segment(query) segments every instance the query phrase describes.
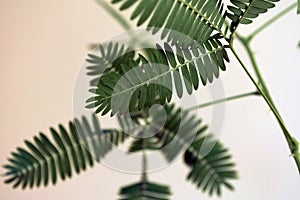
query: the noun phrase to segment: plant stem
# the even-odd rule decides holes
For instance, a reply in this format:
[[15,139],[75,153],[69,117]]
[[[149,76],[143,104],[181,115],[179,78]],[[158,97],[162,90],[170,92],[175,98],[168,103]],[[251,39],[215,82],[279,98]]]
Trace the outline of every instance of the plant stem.
[[297,140],[290,134],[277,108],[276,107],[261,73],[258,66],[256,59],[250,45],[251,40],[269,26],[289,12],[296,7],[297,3],[294,3],[276,15],[271,19],[265,23],[247,37],[243,37],[236,33],[235,35],[244,47],[250,59],[253,68],[258,80],[258,84],[254,79],[241,60],[237,54],[234,50],[231,43],[231,49],[235,56],[238,60],[252,81],[260,92],[267,103],[274,114],[284,134],[289,147],[297,165],[300,174],[300,163],[299,144]]
[[118,12],[104,0],[96,0],[96,2],[108,12],[111,16],[115,18],[120,25],[126,30],[131,30],[132,28],[130,24],[125,20],[123,16],[118,13],[120,12]]
[[[143,139],[142,137],[142,148],[143,146],[142,154],[142,180],[144,183],[147,179],[147,164],[148,166],[147,160],[147,156],[145,143],[145,139],[146,139],[144,134],[146,133],[144,131],[142,134]],[[145,125],[149,125],[150,124],[149,119],[146,113],[145,112],[144,110],[142,113],[142,115],[144,119]]]
[[142,180],[145,181],[147,180],[147,158],[145,150],[143,150],[142,155]]
[[269,98],[270,94],[269,96],[265,94],[264,87],[266,91],[268,91],[265,85],[264,86],[264,82],[260,82],[260,85],[257,83],[240,58],[232,46],[230,46],[231,50],[235,56],[238,61],[241,65],[246,73],[262,96],[268,105],[275,116],[282,130],[287,142],[291,152],[292,157],[293,156],[297,166],[299,174],[300,172],[300,162],[299,145],[298,141],[293,137],[291,135],[288,130],[279,113],[277,109],[273,103]]
[[251,92],[237,95],[228,97],[226,98],[221,99],[205,103],[185,109],[185,110],[190,111],[192,110],[199,109],[210,106],[212,105],[221,103],[234,100],[243,98],[248,97],[254,95],[259,95],[261,94],[256,91],[252,92]]
[[254,37],[265,29],[276,21],[280,18],[282,17],[295,8],[296,8],[297,4],[297,2],[293,3],[293,4],[289,6],[285,9],[280,12],[272,18],[263,24],[248,36],[247,38],[249,41],[253,39]]
[[254,70],[259,82],[258,83],[258,84],[261,88],[266,96],[267,96],[269,100],[273,105],[275,108],[274,104],[275,105],[272,99],[269,91],[262,75],[258,66],[256,59],[252,50],[250,46],[250,40],[247,39],[243,37],[238,34],[236,34],[237,39],[240,41],[246,50],[247,53],[249,57]]
[[[269,106],[276,118],[283,132],[290,149],[291,153],[294,158],[298,168],[300,174],[300,163],[299,144],[297,140],[291,136],[278,111],[272,99],[268,89],[265,83],[260,71],[253,53],[250,47],[250,42],[255,36],[261,32],[270,25],[296,7],[297,3],[294,3],[276,15],[271,19],[265,23],[256,30],[246,38],[240,36],[238,33],[232,34],[229,43],[230,47],[233,53],[249,77],[256,87],[259,92],[253,92],[234,96],[199,105],[188,109],[189,110],[197,109],[205,107],[211,105],[223,102],[241,98],[253,95],[261,94],[266,102]],[[233,35],[236,35],[241,42],[244,46],[248,54],[259,82],[257,83],[248,70],[235,51],[232,46]],[[125,30],[130,30],[132,29],[129,23],[117,12],[107,3],[103,0],[96,0],[97,3],[105,9],[108,13],[114,17]],[[147,180],[147,162],[146,153],[144,149],[143,153],[142,168],[142,176],[143,180]]]

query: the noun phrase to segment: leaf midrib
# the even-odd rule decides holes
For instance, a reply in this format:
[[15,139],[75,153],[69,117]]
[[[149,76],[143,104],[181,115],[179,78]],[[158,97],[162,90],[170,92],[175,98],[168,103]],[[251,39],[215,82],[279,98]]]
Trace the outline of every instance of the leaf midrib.
[[[212,167],[212,165],[207,161],[206,160],[203,156],[200,156],[196,149],[192,146],[190,146],[186,144],[186,140],[181,138],[182,137],[178,137],[177,134],[172,131],[167,128],[169,127],[163,127],[163,130],[167,132],[174,137],[173,138],[173,139],[177,138],[176,140],[181,144],[189,151],[193,154],[193,156],[197,158],[198,161],[202,163],[205,168],[208,169],[209,172],[211,176],[212,176],[216,179],[214,180],[222,180],[222,179],[218,173],[218,171]],[[192,135],[191,137],[193,137]]]
[[208,171],[211,175],[212,176],[213,176],[215,180],[219,181],[223,179],[222,178],[219,174],[217,170],[215,169],[214,168],[205,158],[206,157],[201,156],[197,150],[192,146],[191,145],[188,149],[188,151],[189,151],[194,155],[192,156],[196,157],[199,162],[202,163],[205,168],[209,170]]
[[[186,66],[186,65],[195,61],[198,59],[202,58],[216,52],[221,51],[224,47],[222,46],[214,50],[193,58],[193,59],[187,61],[182,64],[177,65],[176,67],[172,68],[167,71],[163,73],[153,77],[154,78],[149,79],[138,84],[128,88],[119,92],[114,92],[110,95],[100,99],[103,101],[105,101],[106,100],[122,94],[143,86],[144,85],[151,82],[156,80],[182,67]],[[99,89],[101,89],[100,87]]]
[[256,0],[250,0],[250,1],[244,12],[242,14],[237,23],[237,25],[235,29],[233,30],[237,30],[238,26],[239,26],[241,21],[245,16],[248,12],[250,8],[252,5]]
[[[36,169],[39,165],[41,166],[46,164],[44,163],[48,163],[52,160],[54,160],[56,165],[56,163],[58,159],[58,157],[62,157],[66,152],[70,158],[70,155],[72,155],[72,150],[76,151],[76,153],[78,153],[78,149],[81,148],[86,148],[86,146],[80,142],[78,143],[74,141],[72,142],[72,146],[68,145],[68,144],[64,146],[66,150],[56,147],[55,146],[56,150],[57,148],[58,154],[55,152],[51,150],[51,153],[50,151],[48,152],[52,155],[50,156],[42,151],[44,159],[38,159],[36,158],[37,161],[33,162],[30,164],[25,165],[25,167],[19,168],[19,170],[17,174],[15,175],[20,176],[30,172],[31,170]],[[94,136],[88,136],[86,139],[90,141],[90,142],[99,140],[97,135],[92,135]],[[103,136],[106,136],[106,134],[103,134]],[[113,134],[113,133],[114,132],[110,133]],[[52,156],[53,158],[50,157]],[[70,162],[72,161],[71,159]],[[73,149],[72,147],[73,145]]]
[[223,32],[216,26],[215,25],[211,20],[204,15],[201,11],[196,9],[184,0],[177,0],[177,2],[181,2],[183,4],[187,7],[191,9],[193,12],[197,13],[197,15],[203,18],[205,22],[206,20],[208,23],[209,24],[210,24],[212,28],[216,30],[218,32],[225,38],[225,36]]

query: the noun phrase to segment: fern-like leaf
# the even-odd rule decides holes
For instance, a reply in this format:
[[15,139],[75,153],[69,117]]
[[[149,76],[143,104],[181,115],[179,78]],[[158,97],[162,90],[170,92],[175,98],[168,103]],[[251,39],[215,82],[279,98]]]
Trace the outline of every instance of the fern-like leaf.
[[194,89],[198,89],[200,81],[204,86],[208,81],[212,82],[214,77],[219,77],[219,69],[224,70],[226,69],[224,60],[229,61],[225,48],[217,38],[212,38],[205,43],[194,48],[183,49],[177,46],[175,49],[176,55],[169,44],[165,43],[163,47],[158,46],[157,49],[146,49],[144,55],[139,54],[138,59],[129,61],[129,65],[121,64],[120,68],[123,68],[123,73],[112,72],[102,76],[96,88],[89,91],[97,95],[87,100],[87,108],[97,108],[96,113],[102,112],[102,116],[106,114],[112,109],[112,115],[118,113],[122,114],[133,110],[137,107],[141,110],[147,107],[152,107],[158,94],[161,105],[170,101],[172,97],[172,88],[174,87],[179,97],[183,96],[183,84],[190,95]]
[[127,61],[134,58],[134,51],[130,51],[130,48],[124,46],[126,45],[122,44],[110,42],[105,46],[101,44],[97,46],[96,51],[98,51],[93,54],[88,54],[88,58],[86,60],[87,64],[88,62],[87,71],[88,69],[87,75],[94,77],[90,82],[91,87],[92,86],[96,86],[101,76],[106,73],[112,71],[117,70],[120,63],[121,62],[126,64],[126,60]]
[[76,118],[74,122],[69,122],[69,133],[63,125],[59,125],[58,129],[50,128],[50,130],[53,140],[51,140],[41,132],[39,136],[35,136],[33,142],[25,141],[26,148],[20,147],[10,155],[12,156],[8,160],[8,164],[4,165],[4,167],[7,171],[5,174],[6,178],[5,183],[12,184],[14,188],[21,186],[24,190],[27,187],[31,188],[35,186],[39,187],[42,183],[46,187],[50,181],[54,184],[57,182],[58,176],[63,180],[72,176],[74,172],[79,173],[85,170],[89,166],[93,166],[95,162],[94,159],[95,157],[97,162],[107,154],[112,148],[113,144],[117,144],[124,141],[125,137],[124,133],[117,130],[101,130],[95,115],[92,115],[93,129],[91,127],[87,119],[84,116],[80,122]]
[[228,17],[232,20],[230,29],[233,31],[236,29],[239,24],[248,24],[252,23],[252,20],[260,15],[260,14],[265,13],[271,8],[275,7],[274,3],[280,1],[278,0],[231,0],[229,1],[233,4],[227,7],[231,12],[226,13]]
[[[187,149],[192,142],[198,131],[201,121],[197,120],[195,116],[189,114],[188,112],[176,107],[174,103],[170,105],[166,104],[166,105],[156,112],[151,117],[152,121],[148,120],[150,124],[145,129],[140,131],[139,135],[143,136],[145,137],[135,139],[135,140],[131,145],[128,152],[133,152],[142,151],[143,149],[152,150],[161,150],[167,161],[170,162],[174,160],[181,151]],[[162,111],[166,113],[166,119],[160,119],[162,115]],[[154,137],[147,137],[147,135],[154,135]]]
[[[208,126],[204,125],[200,120],[186,111],[179,109],[173,104],[169,105],[165,105],[164,108],[167,114],[167,118],[163,127],[158,126],[158,129],[155,129],[155,123],[151,123],[150,129],[144,129],[147,131],[152,130],[152,135],[155,134],[154,137],[139,138],[134,140],[129,149],[129,152],[135,152],[145,150],[145,149],[150,150],[161,151],[169,163],[176,158],[182,150],[185,150],[184,156],[185,162],[191,169],[187,179],[192,181],[196,186],[211,195],[221,195],[221,188],[224,186],[230,189],[233,189],[229,181],[237,178],[237,173],[228,150],[218,141],[214,140],[212,135],[207,133]],[[157,115],[152,116],[151,118],[159,117],[161,112],[157,112]]]
[[138,18],[137,26],[139,26],[145,23],[149,18],[148,28],[153,29],[153,33],[155,33],[162,28],[162,38],[168,37],[168,41],[172,41],[172,44],[177,44],[184,45],[182,40],[174,35],[171,31],[176,31],[188,36],[201,44],[206,41],[214,31],[224,36],[224,32],[223,27],[225,19],[223,9],[223,4],[221,0],[150,0],[114,0],[111,2],[115,3],[122,2],[120,9],[124,10],[131,7],[135,4],[137,4],[131,16],[131,20]]
[[[234,170],[235,164],[232,162],[230,153],[220,142],[215,140],[211,135],[204,135],[203,132],[198,132],[197,136],[192,144],[186,151],[184,156],[185,162],[191,169],[187,177],[197,188],[202,188],[203,192],[207,192],[211,195],[216,194],[220,196],[222,192],[220,187],[224,186],[233,191],[233,186],[229,182],[230,180],[237,179],[238,176],[236,170]],[[208,152],[204,149],[207,147],[211,147],[212,146],[214,147]]]
[[155,183],[146,180],[121,188],[120,193],[119,191],[120,196],[119,200],[168,200],[171,194],[171,192],[168,186]]

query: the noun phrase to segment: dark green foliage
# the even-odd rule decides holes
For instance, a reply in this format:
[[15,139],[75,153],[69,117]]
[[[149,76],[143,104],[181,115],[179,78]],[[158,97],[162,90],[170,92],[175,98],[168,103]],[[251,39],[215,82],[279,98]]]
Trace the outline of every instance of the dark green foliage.
[[175,89],[180,98],[183,94],[183,86],[190,95],[194,89],[197,90],[201,81],[204,86],[208,81],[212,82],[214,77],[219,77],[219,69],[224,70],[226,69],[224,60],[229,61],[227,53],[225,48],[217,38],[218,36],[213,37],[202,45],[194,46],[190,46],[187,50],[177,46],[173,49],[166,42],[163,47],[157,45],[157,49],[144,49],[143,55],[139,54],[137,59],[131,59],[128,64],[121,63],[119,73],[115,71],[102,75],[96,88],[89,91],[97,95],[87,100],[87,108],[97,108],[96,113],[102,112],[102,116],[112,110],[112,115],[117,113],[122,114],[133,110],[137,107],[142,110],[153,105],[158,95],[161,104],[171,101],[172,95],[172,89]]
[[159,150],[161,147],[160,141],[159,138],[155,137],[150,137],[148,138],[144,138],[134,139],[130,146],[128,150],[131,153],[135,153],[141,151],[147,150],[148,151],[154,150],[155,151]]
[[[215,140],[211,134],[207,134],[208,126],[202,124],[201,120],[197,119],[196,116],[192,115],[188,112],[177,108],[174,104],[164,106],[167,116],[166,122],[162,128],[155,129],[155,123],[150,123],[149,128],[141,131],[154,131],[150,134],[156,133],[154,137],[135,139],[131,145],[129,151],[134,152],[145,150],[161,150],[167,161],[170,162],[174,160],[182,150],[186,150],[184,156],[185,163],[192,168],[187,178],[191,181],[199,188],[211,195],[221,195],[221,188],[224,186],[230,189],[233,189],[229,181],[237,178],[237,172],[234,168],[234,164],[228,151],[219,141]],[[162,113],[157,111],[157,115],[153,115],[152,118],[157,119]]]
[[[226,50],[228,46],[223,44],[228,28],[224,24],[226,15],[231,19],[231,31],[235,30],[240,23],[245,24],[251,23],[253,18],[273,7],[276,0],[231,0],[232,5],[228,7],[230,14],[223,10],[222,0],[112,0],[113,3],[121,3],[121,11],[136,5],[131,16],[131,20],[138,19],[138,27],[148,21],[148,29],[155,33],[160,31],[161,38],[167,38],[167,42],[162,46],[158,45],[154,48],[137,51],[131,49],[122,44],[110,42],[107,46],[99,45],[96,55],[88,53],[87,64],[87,75],[94,77],[90,82],[94,96],[87,100],[87,108],[96,108],[95,112],[104,115],[111,111],[111,115],[120,114],[118,117],[124,132],[113,129],[101,129],[96,116],[92,115],[92,124],[84,117],[80,120],[76,119],[69,123],[68,130],[60,124],[57,130],[50,128],[52,140],[42,133],[31,142],[25,140],[26,148],[17,148],[8,160],[8,164],[4,165],[6,178],[5,183],[24,188],[43,185],[47,186],[51,181],[54,185],[59,178],[63,180],[72,177],[74,173],[80,173],[101,160],[114,146],[124,141],[127,137],[125,132],[129,133],[135,137],[129,147],[129,153],[150,150],[161,151],[168,162],[172,161],[184,150],[184,162],[191,168],[187,178],[199,188],[211,195],[221,195],[222,186],[233,189],[229,181],[238,178],[228,150],[220,142],[213,139],[211,134],[206,134],[207,126],[202,124],[200,120],[188,112],[169,104],[174,90],[178,97],[182,97],[184,89],[190,94],[199,88],[201,83],[205,85],[220,76],[220,70],[226,70],[225,61],[230,62]],[[155,200],[167,200],[171,194],[169,187],[148,181],[145,177],[147,172],[143,171],[143,181],[121,188],[120,193],[120,200],[132,200],[136,199]],[[155,112],[150,115],[149,108],[155,104],[163,105]],[[161,111],[165,111],[165,115],[161,115]],[[122,118],[127,115],[131,118]]]
[[124,141],[125,137],[124,133],[117,130],[101,130],[95,115],[92,116],[93,125],[92,129],[85,117],[80,121],[76,119],[74,122],[69,122],[69,129],[68,131],[60,124],[57,130],[50,128],[52,140],[42,133],[39,134],[39,136],[35,136],[33,142],[25,140],[26,148],[20,147],[14,152],[13,152],[8,160],[8,164],[4,165],[4,168],[8,171],[4,174],[7,178],[4,183],[12,183],[14,188],[21,186],[23,188],[43,185],[47,186],[50,181],[55,184],[59,176],[62,180],[72,177],[73,173],[79,173],[85,170],[89,166],[94,166],[94,157],[98,163],[101,158],[102,158],[112,149],[113,145]]
[[229,1],[233,4],[227,7],[231,11],[227,13],[228,18],[232,19],[231,26],[231,31],[235,30],[239,24],[248,24],[252,23],[252,20],[260,15],[260,14],[265,13],[271,8],[275,7],[274,3],[280,1],[278,0],[231,0]]
[[[175,103],[170,105],[166,105],[161,108],[165,110],[159,110],[151,116],[152,121],[148,120],[150,124],[145,129],[141,131],[140,135],[154,135],[154,137],[148,137],[144,139],[136,139],[131,145],[129,151],[131,152],[142,151],[143,149],[152,150],[161,150],[167,161],[169,162],[173,161],[182,150],[187,148],[192,142],[197,133],[200,126],[201,121],[186,111],[180,109],[175,106]],[[166,120],[164,118],[162,112],[166,112]],[[162,118],[160,121],[160,117]]]
[[168,186],[163,185],[145,180],[140,182],[121,188],[120,193],[119,191],[120,196],[119,200],[168,200],[171,194],[171,192]]
[[297,13],[298,14],[300,14],[300,0],[298,0]]
[[235,166],[231,159],[229,152],[220,142],[213,139],[211,135],[204,135],[203,132],[205,131],[198,131],[197,136],[192,144],[185,153],[184,158],[185,162],[191,169],[188,175],[187,179],[197,186],[197,188],[202,188],[203,192],[207,192],[211,195],[218,194],[220,197],[221,193],[221,187],[224,186],[233,191],[233,186],[229,182],[230,180],[237,179],[238,175],[234,167]]
[[139,18],[137,24],[139,26],[143,24],[148,20],[149,20],[147,27],[152,29],[154,33],[161,29],[162,29],[162,38],[168,37],[168,42],[172,41],[172,44],[183,44],[182,38],[178,38],[172,31],[176,31],[188,36],[200,44],[206,41],[211,35],[215,31],[223,35],[223,27],[225,19],[223,9],[223,4],[221,0],[146,0],[112,0],[113,3],[121,2],[120,10],[124,10],[135,5],[136,4],[135,8],[131,16],[131,20]]
[[173,104],[170,106],[165,106],[168,117],[165,124],[164,128],[162,132],[158,133],[157,137],[159,138],[162,145],[162,152],[166,159],[170,162],[174,160],[181,151],[185,149],[191,144],[195,137],[198,131],[202,131],[201,124],[201,120],[196,118],[196,116],[191,114],[188,112],[179,108],[178,108]]
[[102,75],[111,71],[117,70],[120,63],[126,63],[129,59],[133,59],[134,55],[134,51],[130,51],[130,48],[126,48],[124,44],[122,44],[110,42],[107,46],[101,45],[101,44],[97,46],[96,50],[100,52],[95,52],[95,54],[88,54],[88,58],[86,60],[87,64],[88,62],[87,71],[88,69],[87,75],[95,77],[90,81],[90,85],[93,86],[97,86],[99,79]]

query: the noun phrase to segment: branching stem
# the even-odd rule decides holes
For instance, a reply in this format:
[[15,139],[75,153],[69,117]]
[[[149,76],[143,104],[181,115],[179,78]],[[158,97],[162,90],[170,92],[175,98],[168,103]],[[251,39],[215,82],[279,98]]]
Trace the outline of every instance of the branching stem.
[[300,174],[300,163],[299,144],[297,140],[291,135],[286,126],[271,96],[263,77],[258,66],[255,56],[251,48],[250,44],[253,38],[276,21],[292,10],[296,7],[297,3],[294,3],[288,7],[280,12],[262,25],[251,34],[247,37],[240,36],[237,32],[235,35],[236,37],[241,43],[246,50],[247,53],[258,80],[257,83],[235,51],[231,42],[230,46],[233,53],[241,65],[264,99],[269,106],[276,118],[283,132],[290,149],[291,153],[295,160],[299,172]]
[[[250,46],[252,39],[276,21],[285,15],[296,7],[298,3],[294,3],[285,9],[280,12],[271,19],[266,22],[258,28],[247,37],[241,37],[238,33],[234,31],[231,35],[229,40],[228,40],[231,50],[251,80],[256,87],[258,92],[253,92],[234,96],[206,103],[193,107],[189,108],[188,110],[198,109],[215,104],[233,100],[254,95],[259,93],[264,99],[268,105],[275,116],[283,132],[287,142],[292,155],[296,163],[299,172],[300,174],[300,163],[299,144],[297,140],[291,135],[286,126],[282,118],[273,101],[269,91],[261,73],[258,66],[256,59],[252,50]],[[258,82],[255,80],[234,49],[232,43],[235,36],[242,43],[245,48],[250,59],[251,63],[256,75]],[[114,17],[125,30],[130,30],[131,28],[130,24],[117,12],[107,3],[103,0],[96,0],[97,3],[105,9],[108,13]],[[146,153],[147,152],[143,151],[143,162],[142,160],[143,167],[142,171],[143,175],[143,180],[146,180],[147,176],[146,172],[147,168],[147,162]]]
[[[263,81],[262,83],[260,80],[260,84],[257,83],[245,65],[232,46],[231,45],[231,50],[235,56],[239,63],[240,63],[244,70],[264,99],[275,116],[282,130],[290,149],[291,153],[291,154],[294,158],[299,172],[300,174],[300,162],[299,145],[298,141],[291,135],[286,126],[277,109],[272,101],[270,95],[266,86]],[[264,92],[267,91],[267,94]]]
[[256,59],[252,50],[250,46],[250,40],[247,39],[243,37],[238,34],[236,34],[237,39],[240,41],[246,50],[247,53],[250,59],[251,63],[256,75],[258,80],[258,84],[261,88],[266,96],[267,96],[269,100],[273,105],[274,107],[274,103],[272,99],[269,91],[262,75],[258,66]]
[[191,107],[187,109],[184,110],[190,111],[192,110],[204,108],[212,105],[221,103],[230,101],[239,99],[255,95],[260,95],[260,93],[256,91],[252,91],[254,92],[245,93],[233,96],[228,97],[226,98],[220,99],[213,101],[205,103]]

